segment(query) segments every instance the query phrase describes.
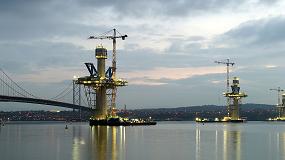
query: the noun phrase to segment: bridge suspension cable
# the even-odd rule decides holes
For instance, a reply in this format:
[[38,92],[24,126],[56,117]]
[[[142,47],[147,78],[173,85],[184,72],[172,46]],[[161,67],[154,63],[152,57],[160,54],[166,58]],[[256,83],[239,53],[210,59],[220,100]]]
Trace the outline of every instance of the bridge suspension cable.
[[61,101],[59,100],[63,101],[63,99],[67,97],[71,92],[72,94],[72,89],[69,90],[63,95],[59,97],[58,97],[55,99],[53,100]]
[[65,88],[60,92],[59,93],[59,94],[49,99],[52,99],[57,100],[62,98],[69,94],[72,90],[72,86],[73,84],[71,81],[66,88]]
[[[35,98],[38,98],[23,88],[14,81],[0,68],[1,74],[0,78],[1,84],[1,94],[4,95],[11,95],[15,96],[15,95],[19,96]],[[6,94],[5,92],[6,90]]]
[[[66,88],[65,88],[60,92],[59,93],[59,94],[51,98],[52,100],[56,100],[58,101],[63,99],[69,96],[71,96],[73,95],[71,95],[72,91],[77,92],[79,93],[75,93],[75,95],[72,96],[77,96],[79,96],[75,98],[82,98],[81,99],[81,102],[83,102],[85,106],[90,106],[87,101],[87,98],[89,97],[83,98],[80,97],[83,97],[76,94],[82,94],[80,93],[82,92],[75,91],[73,87],[79,87],[81,86],[74,86],[74,84],[73,84],[74,82],[70,82]],[[76,101],[78,101],[77,99],[72,103],[80,105],[78,104],[81,103]],[[79,88],[75,88],[77,89]],[[74,98],[76,97],[72,97]]]
[[[44,99],[36,96],[26,90],[17,83],[10,77],[6,74],[2,68],[0,68],[0,102],[18,102],[31,103],[40,104],[51,105],[70,108],[77,109],[80,111],[80,116],[81,114],[81,110],[90,110],[90,106],[91,105],[87,104],[87,99],[83,98],[81,99],[80,85],[76,87],[78,88],[74,88],[73,82],[69,83],[67,87],[65,88],[55,96],[51,98],[47,99]],[[80,101],[84,103],[86,107],[82,106],[80,102]],[[73,96],[73,98],[73,103],[69,103],[71,102]],[[79,92],[76,90],[79,89]],[[77,98],[76,101],[74,98]]]

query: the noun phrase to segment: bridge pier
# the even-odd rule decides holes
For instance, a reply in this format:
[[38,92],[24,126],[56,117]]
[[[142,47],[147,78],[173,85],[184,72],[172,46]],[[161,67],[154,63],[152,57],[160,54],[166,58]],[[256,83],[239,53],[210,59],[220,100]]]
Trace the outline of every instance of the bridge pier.
[[[112,76],[113,74],[113,69],[114,68],[110,67],[106,70],[105,62],[107,58],[107,49],[102,46],[100,46],[95,49],[95,56],[97,60],[97,71],[96,69],[93,64],[94,63],[85,63],[86,66],[90,74],[89,76],[81,77],[76,80],[76,83],[84,85],[85,87],[89,89],[87,95],[89,95],[89,105],[95,105],[90,107],[95,108],[96,108],[96,112],[90,119],[90,125],[107,125],[107,123],[110,118],[114,118],[114,116],[109,113],[108,114],[107,94],[107,90],[112,89],[118,86],[124,86],[128,83],[125,81],[120,79],[116,79]],[[94,104],[92,97],[95,95],[96,99]],[[118,119],[120,118],[115,115]]]
[[[106,119],[107,115],[106,90],[106,85],[102,84],[104,85],[100,85],[95,88],[96,90],[96,109],[98,110],[95,116],[95,118],[99,120],[103,120]],[[97,47],[95,51],[95,55],[97,59],[97,63],[98,75],[99,83],[104,80],[106,79],[105,72],[105,61],[107,58],[107,49],[106,49],[102,47]]]
[[231,86],[232,90],[232,92],[228,92],[224,94],[224,96],[230,98],[231,102],[232,101],[230,105],[230,113],[229,117],[226,117],[224,118],[232,122],[242,122],[245,120],[241,119],[239,112],[240,108],[240,106],[239,101],[243,98],[248,96],[245,93],[241,92],[240,93],[239,79],[236,77],[234,77],[233,80],[233,82]]

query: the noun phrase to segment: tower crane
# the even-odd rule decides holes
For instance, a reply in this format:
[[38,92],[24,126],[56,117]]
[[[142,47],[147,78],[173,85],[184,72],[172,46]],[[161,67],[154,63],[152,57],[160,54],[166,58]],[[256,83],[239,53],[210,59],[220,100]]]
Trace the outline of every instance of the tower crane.
[[[230,62],[230,59],[226,59],[225,61],[216,61],[213,63],[221,64],[225,64],[227,68],[227,78],[226,87],[228,93],[229,91],[229,84],[230,86],[229,81],[229,67],[234,65],[235,64],[234,62]],[[227,98],[227,107],[228,117],[230,113],[230,98]]]
[[[113,46],[112,63],[112,73],[113,71],[112,78],[113,80],[116,79],[116,46],[116,39],[121,38],[122,40],[126,40],[124,39],[129,36],[125,35],[127,34],[123,35],[118,31],[118,30],[114,28],[115,29],[113,29],[102,34],[98,36],[91,36],[87,39],[98,39],[102,40],[104,39],[108,39],[113,41]],[[114,86],[112,90],[111,107],[112,112],[116,107],[116,100],[117,88],[115,87]]]
[[272,91],[276,91],[277,92],[278,100],[277,106],[278,108],[278,116],[281,117],[281,109],[282,105],[280,99],[280,93],[284,91],[284,90],[279,87],[277,88],[269,89]]

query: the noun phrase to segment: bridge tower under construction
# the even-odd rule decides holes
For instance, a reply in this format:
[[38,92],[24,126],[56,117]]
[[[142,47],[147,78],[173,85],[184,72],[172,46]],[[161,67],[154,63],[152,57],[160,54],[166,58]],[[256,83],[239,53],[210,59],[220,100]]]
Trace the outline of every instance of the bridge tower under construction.
[[108,108],[112,108],[107,104],[109,98],[112,94],[110,93],[114,88],[127,85],[127,81],[120,79],[114,78],[113,73],[115,72],[114,71],[113,67],[109,67],[106,71],[106,61],[108,57],[107,54],[107,49],[102,46],[98,46],[95,50],[95,56],[97,60],[97,70],[93,63],[85,63],[86,66],[90,74],[89,76],[79,77],[76,81],[77,84],[80,84],[84,86],[86,97],[87,95],[88,105],[94,109],[95,111],[94,115],[90,118],[90,125],[106,125],[108,117],[111,116],[115,116],[115,112],[111,111],[110,109],[108,113]]
[[242,98],[247,97],[246,93],[240,92],[239,79],[236,77],[234,77],[233,80],[233,82],[231,86],[231,92],[228,92],[224,93],[224,96],[229,98],[230,99],[230,103],[229,106],[230,110],[229,117],[225,117],[224,120],[227,121],[238,122],[243,121],[240,116],[239,112],[240,108],[240,102]]
[[282,97],[282,104],[280,105],[279,106],[278,110],[280,119],[285,119],[285,95],[283,92]]
[[[270,118],[267,120],[274,121],[285,121],[285,93],[284,93],[281,95],[282,92],[284,92],[284,89],[281,89],[279,86],[278,88],[275,88],[271,89],[273,88],[269,89],[272,91],[276,91],[277,93],[277,97],[278,103],[276,105],[277,110],[278,114],[278,116],[274,118]],[[282,101],[281,103],[280,97],[282,97]]]
[[285,90],[281,89],[280,90],[280,86],[277,91],[278,91],[278,104],[276,106],[278,114],[278,116],[274,118],[269,118],[270,121],[285,121],[285,93],[284,93],[281,95],[282,99],[282,104],[280,101],[280,92]]

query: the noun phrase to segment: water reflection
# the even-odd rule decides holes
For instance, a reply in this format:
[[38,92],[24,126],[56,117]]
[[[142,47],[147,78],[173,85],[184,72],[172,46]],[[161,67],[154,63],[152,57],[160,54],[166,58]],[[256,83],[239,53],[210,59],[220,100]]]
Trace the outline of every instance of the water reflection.
[[[92,127],[91,126],[89,132],[85,132],[86,128],[82,129],[81,126],[73,126],[72,131],[73,136],[72,155],[72,159],[75,160],[85,159],[100,160],[116,160],[125,159],[125,141],[126,135],[125,137],[126,128],[124,127],[97,126]],[[81,132],[83,131],[84,133]]]
[[100,126],[96,126],[91,128],[91,147],[95,157],[93,157],[94,159],[103,160],[112,160],[125,159],[125,132],[126,128],[121,126],[121,127]]
[[65,124],[13,124],[0,127],[0,159],[14,160],[19,159],[66,160],[108,160],[116,159],[120,160],[129,159],[141,160],[152,159],[172,160],[175,159],[190,159],[203,160],[207,159],[216,160],[240,160],[247,159],[252,160],[285,159],[285,123],[275,123],[251,122],[244,124],[202,124],[178,122],[162,123],[156,126],[150,127],[110,127],[104,126],[91,128],[88,124],[76,124],[69,125],[68,129],[65,129]]
[[223,159],[226,160],[230,159],[235,160],[240,160],[241,158],[241,131],[233,130],[224,130],[223,133],[223,145],[224,143],[223,150]]
[[[195,153],[196,157],[195,155],[196,160],[212,158],[211,159],[221,160],[219,159],[228,160],[228,159],[235,160],[241,160],[242,153],[241,150],[242,141],[241,138],[242,132],[239,130],[234,128],[234,126],[223,126],[226,127],[222,130],[217,129],[213,131],[205,131],[205,129],[200,130],[200,127],[196,127],[195,136],[195,146],[196,148]],[[210,151],[209,148],[213,148]],[[205,157],[206,154],[209,157]],[[210,143],[208,142],[213,141]]]
[[277,144],[276,142],[277,146],[277,153],[279,153],[278,156],[278,158],[283,159],[284,159],[285,155],[285,134],[284,132],[280,133],[279,132],[276,134],[277,140]]
[[200,129],[198,128],[196,128],[196,139],[195,137],[196,143],[196,155],[195,153],[196,157],[196,160],[200,160],[200,137],[201,139],[200,133]]
[[85,144],[85,140],[82,136],[82,131],[81,126],[72,126],[73,141],[72,154],[72,159],[75,160],[79,160],[81,156],[81,152],[80,151],[82,146]]

